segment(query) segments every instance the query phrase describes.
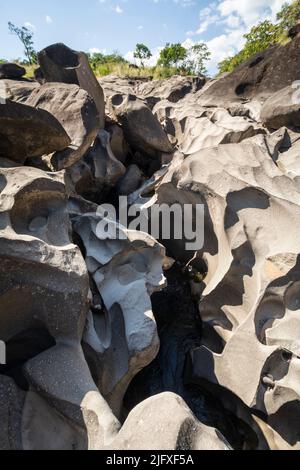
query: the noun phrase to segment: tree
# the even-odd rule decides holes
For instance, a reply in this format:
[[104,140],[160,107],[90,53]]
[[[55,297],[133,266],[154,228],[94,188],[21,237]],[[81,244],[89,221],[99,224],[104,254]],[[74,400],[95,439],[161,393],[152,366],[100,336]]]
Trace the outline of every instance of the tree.
[[256,54],[263,51],[272,45],[276,44],[279,40],[281,34],[281,30],[280,25],[274,24],[267,20],[265,20],[252,28],[249,33],[245,34],[244,37],[246,41],[244,48],[239,52],[235,56],[227,58],[218,64],[219,73],[229,72],[233,71],[236,67]]
[[134,53],[134,57],[135,59],[139,59],[141,62],[142,67],[144,67],[144,62],[145,60],[149,60],[152,56],[152,54],[149,48],[145,45],[141,43],[138,43],[136,46],[135,52]]
[[277,19],[280,23],[281,28],[284,32],[288,32],[288,30],[294,26],[297,19],[300,19],[299,17],[300,13],[300,0],[295,0],[292,4],[286,3],[283,5],[281,10],[277,15]]
[[191,47],[187,52],[187,59],[185,63],[185,67],[190,73],[202,75],[206,75],[207,71],[205,63],[210,58],[211,54],[206,44],[204,43],[198,43]]
[[187,58],[188,53],[186,48],[183,47],[180,43],[174,44],[167,43],[164,49],[160,53],[160,57],[158,61],[158,65],[166,68],[182,66]]
[[30,65],[38,63],[37,62],[37,54],[34,48],[33,36],[33,32],[24,26],[20,28],[9,22],[8,25],[10,32],[18,37],[22,43],[25,49],[25,55],[27,58],[28,62]]
[[245,34],[244,36],[247,40],[244,48],[244,52],[245,60],[249,58],[253,55],[264,50],[278,42],[281,31],[280,25],[274,24],[268,20],[265,20],[252,28],[249,33]]
[[244,36],[246,39],[246,43],[243,49],[233,57],[226,58],[226,59],[219,63],[219,72],[221,73],[233,71],[236,67],[255,54],[261,52],[267,48],[274,44],[283,43],[288,40],[288,31],[295,25],[296,21],[300,19],[300,0],[295,0],[291,3],[285,3],[277,15],[277,22],[274,24],[268,20],[261,22],[256,26],[253,27],[249,33]]
[[102,65],[113,64],[127,63],[127,61],[122,57],[118,51],[114,51],[112,54],[106,55],[100,52],[91,53],[87,54],[89,59],[90,64],[93,70],[96,71],[98,67]]

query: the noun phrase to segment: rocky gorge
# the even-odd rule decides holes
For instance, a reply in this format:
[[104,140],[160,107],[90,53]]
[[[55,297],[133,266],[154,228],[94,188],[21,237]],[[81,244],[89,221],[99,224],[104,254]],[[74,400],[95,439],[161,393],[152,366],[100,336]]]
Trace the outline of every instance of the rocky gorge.
[[[286,45],[272,47],[239,66],[235,71],[212,81],[204,77],[175,76],[168,80],[154,81],[110,76],[97,80],[84,53],[74,51],[60,43],[40,51],[35,79],[24,79],[25,69],[15,64],[0,64],[0,339],[6,349],[5,359],[0,367],[0,449],[11,450],[300,450],[300,127],[299,36]],[[188,249],[185,237],[165,240],[144,231],[127,229],[117,220],[108,220],[120,236],[99,236],[98,223],[111,217],[98,210],[103,204],[117,205],[118,196],[127,197],[130,205],[149,209],[153,206],[200,205],[204,208],[204,241],[201,250]]]

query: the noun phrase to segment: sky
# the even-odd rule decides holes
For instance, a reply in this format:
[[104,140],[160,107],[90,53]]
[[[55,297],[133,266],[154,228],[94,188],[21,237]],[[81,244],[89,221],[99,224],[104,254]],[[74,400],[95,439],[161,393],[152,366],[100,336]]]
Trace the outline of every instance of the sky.
[[208,71],[212,75],[216,72],[218,63],[225,58],[234,54],[243,47],[243,36],[254,24],[264,19],[275,19],[277,13],[287,0],[121,0],[12,0],[7,2],[2,2],[0,22],[0,58],[12,60],[24,57],[22,45],[18,39],[9,33],[7,24],[8,20],[19,26],[26,26],[34,32],[35,49],[39,50],[53,43],[62,42],[74,49],[89,52],[100,52],[108,53],[117,50],[129,60],[133,60],[133,51],[137,42],[145,43],[151,50],[153,54],[150,64],[154,64],[162,47],[168,42],[179,42],[188,47],[198,42],[206,42],[213,57],[208,64]]

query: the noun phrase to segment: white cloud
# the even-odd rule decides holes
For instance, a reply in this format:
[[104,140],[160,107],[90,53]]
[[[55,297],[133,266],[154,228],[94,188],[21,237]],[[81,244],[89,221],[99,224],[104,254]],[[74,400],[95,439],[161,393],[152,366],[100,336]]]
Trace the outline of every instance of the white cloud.
[[29,22],[25,22],[24,25],[26,28],[32,31],[36,31],[36,26]]
[[254,24],[267,18],[273,20],[276,18],[276,14],[280,9],[285,2],[286,4],[286,0],[222,0],[218,6],[218,10],[221,16],[226,18],[233,14],[236,15],[246,24],[249,30]]
[[240,28],[238,29],[230,30],[206,42],[207,45],[211,54],[211,60],[208,65],[209,73],[214,74],[217,70],[217,66],[219,62],[230,56],[232,56],[242,49],[245,43],[245,38],[242,36],[247,32],[247,28]]
[[94,48],[90,48],[89,51],[92,54],[100,53],[105,54],[107,53],[107,50],[105,49],[100,49],[96,47],[92,47]]
[[52,24],[53,22],[53,20],[51,16],[47,15],[46,15],[45,19],[47,24]]
[[[157,47],[151,50],[152,54],[152,57],[148,60],[144,61],[144,64],[149,67],[152,67],[156,65],[158,60],[160,56],[160,53],[163,48],[164,47]],[[125,59],[132,63],[137,63],[137,65],[141,65],[141,64],[139,60],[134,58],[134,51],[130,51],[125,55]]]
[[188,7],[196,4],[195,0],[173,0],[174,2],[174,3],[178,4],[183,7]]
[[119,6],[121,5],[117,5],[113,7],[113,9],[117,14],[121,14],[123,13],[123,9]]
[[199,12],[200,22],[198,29],[194,31],[187,31],[187,37],[201,36],[204,32],[209,31],[209,27],[213,25],[218,25],[218,27],[225,26],[225,31],[221,34],[206,42],[211,53],[212,57],[208,67],[211,74],[216,72],[218,63],[225,58],[233,55],[243,48],[245,41],[244,34],[248,32],[251,28],[260,21],[267,19],[274,21],[276,20],[276,15],[283,5],[288,0],[220,0],[213,2]]

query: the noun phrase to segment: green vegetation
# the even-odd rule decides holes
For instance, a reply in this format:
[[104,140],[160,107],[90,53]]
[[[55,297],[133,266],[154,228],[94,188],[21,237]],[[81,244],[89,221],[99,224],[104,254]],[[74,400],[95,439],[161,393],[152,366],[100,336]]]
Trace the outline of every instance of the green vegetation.
[[145,45],[141,43],[139,43],[136,45],[136,49],[134,53],[134,58],[140,60],[141,62],[142,67],[144,68],[144,62],[145,60],[149,60],[152,56],[152,54],[149,48]]
[[[207,74],[205,63],[211,55],[205,43],[196,44],[188,50],[179,43],[175,44],[167,43],[161,52],[156,66],[152,67],[146,67],[144,63],[152,57],[152,52],[144,43],[137,43],[133,57],[141,62],[141,67],[131,64],[116,50],[111,54],[106,54],[99,52],[88,54],[89,59],[92,69],[97,77],[113,74],[122,77],[147,77],[151,79],[166,79],[178,74],[185,75]],[[9,22],[8,25],[10,32],[18,37],[24,46],[24,52],[26,57],[26,61],[15,61],[25,66],[27,71],[26,77],[32,77],[34,73],[34,67],[37,63],[37,54],[34,47],[33,36],[33,32],[24,26],[20,28]]]
[[[98,77],[113,74],[122,77],[148,77],[154,79],[165,79],[175,75],[192,75],[207,74],[205,63],[209,60],[211,55],[205,43],[199,43],[187,49],[179,43],[173,44],[169,43],[162,49],[156,67],[146,67],[144,63],[152,57],[152,51],[143,43],[137,43],[133,57],[141,62],[141,67],[131,64],[117,51],[107,55],[99,52],[88,55],[92,69]],[[288,32],[295,24],[297,19],[300,19],[300,0],[294,0],[291,4],[284,4],[277,16],[275,24],[268,20],[263,21],[256,25],[244,36],[246,40],[244,48],[233,57],[229,57],[219,63],[219,74],[232,71],[238,66],[256,54],[276,44],[283,44],[289,41]],[[25,50],[26,62],[18,61],[27,67],[27,76],[32,76],[34,68],[32,66],[37,63],[37,57],[33,41],[33,33],[25,27],[20,28],[9,22],[9,30],[21,40]]]
[[184,61],[187,55],[187,51],[180,43],[174,44],[167,43],[164,49],[161,50],[159,59],[157,65],[165,68],[169,68],[174,67],[174,68],[183,67]]
[[204,43],[198,43],[193,46],[187,51],[187,55],[185,64],[185,68],[192,74],[199,75],[199,74],[206,75],[207,71],[205,64],[205,62],[209,60],[211,56],[211,54],[206,44]]
[[288,40],[288,34],[289,30],[295,23],[300,14],[300,0],[296,0],[291,4],[285,3],[278,14],[276,23],[266,20],[253,27],[245,36],[246,42],[244,48],[237,54],[233,57],[226,58],[226,59],[219,63],[219,73],[232,72],[236,67],[256,54],[263,51],[269,47],[276,44],[285,44]]
[[134,54],[134,58],[141,61],[141,67],[131,64],[122,57],[117,51],[110,55],[105,55],[101,53],[89,54],[89,59],[95,74],[99,77],[112,74],[122,77],[149,77],[153,79],[166,79],[176,75],[191,75],[206,74],[205,61],[209,60],[210,54],[205,43],[196,44],[188,50],[180,44],[169,44],[169,42],[161,52],[156,67],[145,67],[145,61],[150,59],[152,56],[150,49],[144,44],[137,44]]
[[158,62],[158,66],[161,66],[165,68],[177,68],[182,72],[186,74],[191,75],[206,74],[207,72],[205,65],[205,62],[209,59],[211,55],[206,44],[202,43],[195,44],[195,45],[188,49],[184,48],[180,43],[174,44],[169,44],[169,42],[161,52]]
[[9,22],[8,25],[10,32],[18,37],[22,43],[24,47],[24,52],[27,59],[27,63],[30,65],[38,63],[37,62],[37,54],[34,48],[33,37],[33,32],[24,26],[20,28]]

